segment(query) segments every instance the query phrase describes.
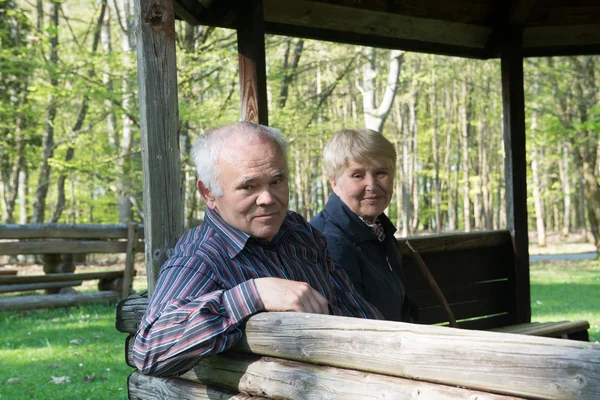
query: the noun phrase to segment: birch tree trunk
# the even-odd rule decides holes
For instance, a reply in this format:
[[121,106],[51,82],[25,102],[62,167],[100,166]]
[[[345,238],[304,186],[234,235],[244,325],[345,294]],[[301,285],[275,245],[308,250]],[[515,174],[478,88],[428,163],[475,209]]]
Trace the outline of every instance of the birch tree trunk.
[[432,68],[431,73],[430,111],[432,120],[432,154],[434,166],[433,189],[433,198],[435,215],[435,233],[441,233],[441,207],[440,184],[439,174],[440,174],[439,148],[438,127],[439,117],[438,119],[436,88],[436,81],[435,68]]
[[461,99],[460,114],[462,119],[461,134],[461,157],[462,177],[463,209],[464,231],[469,233],[471,230],[471,225],[470,190],[470,186],[469,177],[470,173],[469,158],[469,136],[471,115],[470,110],[471,106],[470,101],[470,92],[466,78],[462,83],[461,90]]
[[[544,205],[542,199],[542,194],[540,182],[539,159],[540,159],[538,150],[535,141],[533,144],[535,148],[531,152],[531,163],[533,183],[532,192],[534,201],[536,220],[537,237],[538,247],[546,247],[546,234],[544,216]],[[530,131],[530,137],[534,138],[536,137],[538,121],[538,105],[537,100],[540,94],[540,89],[539,74],[535,73],[533,81],[534,81],[532,109]]]
[[397,90],[398,84],[398,80],[405,51],[393,50],[390,51],[387,83],[381,102],[378,107],[376,100],[376,81],[377,73],[376,52],[376,48],[370,48],[365,51],[367,61],[363,65],[363,72],[362,89],[364,118],[366,127],[381,133],[382,129],[391,109]]

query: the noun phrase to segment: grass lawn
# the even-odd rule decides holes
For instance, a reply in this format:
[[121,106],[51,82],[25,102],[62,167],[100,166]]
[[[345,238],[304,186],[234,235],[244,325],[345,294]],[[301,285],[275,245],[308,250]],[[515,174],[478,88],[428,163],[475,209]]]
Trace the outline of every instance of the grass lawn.
[[590,324],[589,335],[592,342],[600,342],[600,261],[580,261],[576,262],[554,261],[555,262],[533,263],[530,268],[532,320],[542,322],[548,321],[575,320],[587,320]]
[[[0,400],[27,399],[127,399],[126,379],[131,370],[124,362],[124,335],[115,330],[115,303],[99,305],[90,305],[64,309],[39,310],[20,312],[0,312]],[[537,263],[531,266],[531,292],[533,321],[586,319],[591,323],[590,336],[591,341],[600,341],[600,261],[586,261],[569,263],[563,262]],[[135,284],[137,290],[141,289],[139,285]]]

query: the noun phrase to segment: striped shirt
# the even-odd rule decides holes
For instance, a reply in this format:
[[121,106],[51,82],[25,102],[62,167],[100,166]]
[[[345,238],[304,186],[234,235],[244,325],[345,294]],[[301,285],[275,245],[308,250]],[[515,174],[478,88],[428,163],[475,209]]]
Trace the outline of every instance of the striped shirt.
[[356,292],[343,269],[334,263],[328,252],[325,238],[301,216],[289,211],[278,233],[270,242],[251,237],[227,224],[215,211],[207,210],[204,223],[186,232],[177,243],[173,254],[162,267],[145,316],[135,337],[133,356],[136,366],[142,373],[162,376],[177,375],[189,370],[204,357],[219,353],[233,346],[242,336],[243,323],[250,315],[265,310],[254,282],[254,278],[273,277],[305,282],[324,296],[329,302],[330,314],[363,318],[382,319],[380,312]]

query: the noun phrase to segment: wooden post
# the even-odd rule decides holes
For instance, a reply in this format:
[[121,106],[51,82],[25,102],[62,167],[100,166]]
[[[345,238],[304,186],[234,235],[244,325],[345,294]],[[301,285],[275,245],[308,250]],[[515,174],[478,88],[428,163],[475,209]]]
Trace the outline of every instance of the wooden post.
[[241,110],[241,120],[268,125],[267,89],[266,82],[265,49],[263,7],[263,0],[236,0],[236,22],[238,45],[240,86]]
[[514,277],[516,323],[529,322],[531,318],[529,264],[528,240],[527,204],[526,173],[527,169],[525,139],[525,113],[523,79],[522,29],[515,27],[509,27],[501,47],[501,62],[504,128],[507,227],[511,232],[515,254]]
[[183,202],[178,131],[179,127],[176,64],[176,55],[173,0],[135,0],[136,19],[138,26],[136,30],[137,40],[138,71],[142,153],[145,245],[145,255],[149,293],[153,290],[160,268],[169,256],[172,249],[183,232]]
[[136,223],[131,222],[128,224],[127,243],[127,248],[125,264],[124,274],[122,282],[122,289],[121,298],[123,299],[127,297],[130,293],[132,288],[133,278],[135,274],[135,259],[134,261],[136,244],[138,239],[137,234],[138,227]]

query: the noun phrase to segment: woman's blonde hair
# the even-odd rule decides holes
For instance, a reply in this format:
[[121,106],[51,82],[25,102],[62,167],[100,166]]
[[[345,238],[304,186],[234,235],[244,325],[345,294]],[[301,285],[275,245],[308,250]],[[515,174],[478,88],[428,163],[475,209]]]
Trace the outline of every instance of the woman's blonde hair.
[[389,162],[389,167],[395,172],[396,160],[396,152],[393,144],[380,133],[370,129],[360,128],[358,129],[344,129],[336,132],[330,141],[326,144],[323,154],[323,161],[326,172],[329,178],[336,180],[341,174],[348,164],[348,160],[354,160],[368,162],[373,159],[382,158]]

